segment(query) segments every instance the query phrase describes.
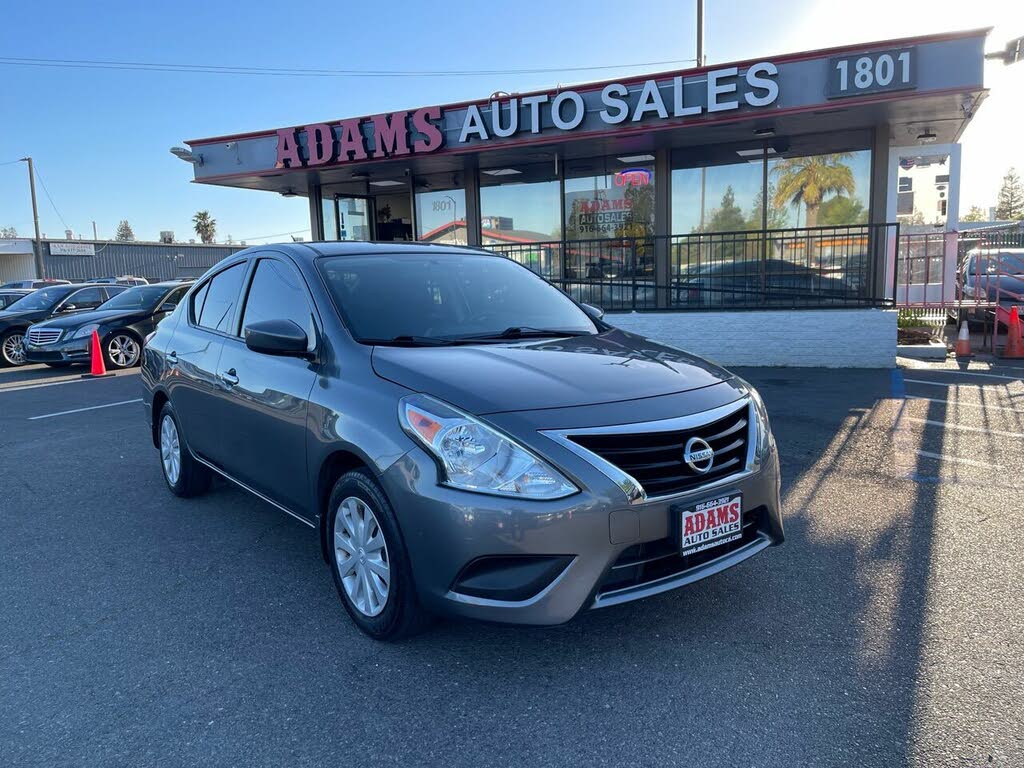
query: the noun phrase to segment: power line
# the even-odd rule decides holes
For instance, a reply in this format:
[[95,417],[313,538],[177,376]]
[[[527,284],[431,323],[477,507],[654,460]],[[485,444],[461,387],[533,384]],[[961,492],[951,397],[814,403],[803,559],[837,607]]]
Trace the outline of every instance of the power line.
[[65,59],[14,57],[0,57],[0,65],[48,67],[80,69],[101,69],[125,71],[144,71],[263,76],[312,77],[423,77],[484,76],[579,72],[640,67],[652,67],[695,62],[695,59],[684,59],[586,66],[478,70],[372,70],[226,66],[218,65],[79,59]]
[[39,172],[38,164],[36,164],[35,171],[35,175],[43,189],[51,205],[64,226],[65,230],[69,230],[70,228],[57,207],[42,178]]

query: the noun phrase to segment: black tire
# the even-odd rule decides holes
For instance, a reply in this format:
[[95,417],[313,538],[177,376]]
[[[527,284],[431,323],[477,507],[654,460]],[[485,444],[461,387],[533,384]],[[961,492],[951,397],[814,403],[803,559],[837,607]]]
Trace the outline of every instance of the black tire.
[[73,364],[70,362],[48,362],[44,364],[51,368],[60,369],[69,367]]
[[[416,591],[410,562],[393,508],[376,480],[366,470],[354,470],[343,475],[334,485],[327,508],[327,530],[330,555],[328,559],[337,591],[349,615],[358,628],[373,639],[381,641],[395,641],[422,632],[431,622],[431,616],[420,604]],[[373,513],[384,539],[390,572],[388,593],[383,607],[377,615],[368,615],[359,609],[350,597],[342,580],[335,541],[336,513],[343,501],[353,496],[365,503]]]
[[23,357],[19,360],[9,357],[12,352],[9,348],[9,344],[13,344],[17,337],[23,338],[25,331],[21,329],[16,329],[8,332],[0,338],[0,367],[15,367],[27,364]]
[[[196,461],[189,450],[179,422],[172,406],[168,400],[162,407],[157,425],[157,438],[161,469],[165,481],[171,492],[180,497],[190,497],[203,494],[209,489],[213,474],[208,468]],[[177,477],[172,480],[165,461],[164,450],[164,422],[169,419],[173,425],[178,444],[179,466]]]

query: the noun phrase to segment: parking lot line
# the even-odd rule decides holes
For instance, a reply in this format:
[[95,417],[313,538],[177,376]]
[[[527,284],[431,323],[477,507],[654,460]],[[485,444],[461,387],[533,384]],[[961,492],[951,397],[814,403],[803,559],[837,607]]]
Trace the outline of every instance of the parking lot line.
[[975,371],[966,371],[950,369],[933,369],[928,371],[930,373],[936,373],[982,377],[1005,379],[1015,381],[1022,381],[1022,376],[1009,376],[998,374]]
[[28,420],[37,420],[72,414],[117,406],[142,402],[142,398],[137,398],[129,400],[121,401],[111,403],[98,405],[52,413],[28,417]]
[[[104,379],[80,378],[82,377],[58,381],[29,384],[6,387],[0,386],[0,394],[56,386],[75,383],[81,383],[105,380],[105,381],[114,380],[110,378]],[[121,376],[115,373],[115,378]]]
[[[905,383],[910,383],[928,385],[946,387],[944,388],[963,386],[968,386],[966,385],[962,385],[955,382],[941,382],[925,380],[911,379],[904,379]],[[970,385],[973,386],[982,386],[979,384],[977,385]]]
[[958,406],[968,406],[978,408],[985,410],[998,410],[1007,411],[1013,413],[1024,414],[1024,410],[980,403],[968,402],[960,399],[952,400],[933,398],[915,395],[908,395],[906,399],[917,400],[921,400]]
[[923,424],[942,427],[945,429],[951,429],[981,433],[1007,437],[1024,438],[1024,433],[1011,432],[957,424],[949,422],[917,418],[908,416],[903,416],[905,420]]
[[950,462],[954,462],[972,466],[999,470],[1004,469],[1004,467],[986,462],[979,461],[926,451],[918,450],[915,452],[920,456]]

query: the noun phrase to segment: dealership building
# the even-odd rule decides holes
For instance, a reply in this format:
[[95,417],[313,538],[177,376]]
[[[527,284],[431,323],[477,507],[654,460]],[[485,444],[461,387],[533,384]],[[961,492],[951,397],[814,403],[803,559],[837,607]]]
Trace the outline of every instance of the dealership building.
[[[986,95],[982,76],[987,29],[846,46],[527,93],[497,93],[484,99],[188,141],[196,182],[308,198],[314,240],[417,241],[485,247],[519,261],[579,299],[605,308],[612,323],[732,364],[892,366],[895,354],[895,299],[907,299],[956,266],[942,257],[944,237],[956,230],[960,165],[959,138]],[[900,225],[929,225],[940,243],[934,270],[897,270]]]

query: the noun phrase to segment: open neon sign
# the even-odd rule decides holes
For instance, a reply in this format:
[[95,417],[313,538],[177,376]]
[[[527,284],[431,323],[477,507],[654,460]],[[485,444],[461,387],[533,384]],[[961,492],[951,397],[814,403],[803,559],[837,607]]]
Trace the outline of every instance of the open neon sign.
[[627,168],[614,174],[614,181],[615,185],[620,187],[629,186],[639,187],[649,185],[651,181],[651,172],[643,168]]

